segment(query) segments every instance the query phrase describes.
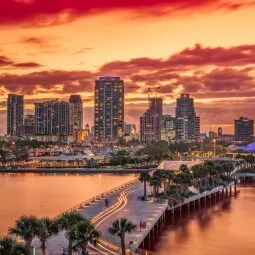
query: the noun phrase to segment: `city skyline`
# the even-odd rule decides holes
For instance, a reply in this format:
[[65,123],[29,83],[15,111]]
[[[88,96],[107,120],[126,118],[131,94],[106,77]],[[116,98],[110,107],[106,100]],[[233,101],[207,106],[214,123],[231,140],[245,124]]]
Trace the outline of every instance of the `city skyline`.
[[[211,123],[209,132],[205,132],[201,131],[201,123],[200,116],[196,116],[194,98],[189,94],[180,94],[175,103],[175,112],[173,115],[163,112],[164,102],[159,96],[151,97],[151,89],[148,87],[147,109],[139,118],[139,128],[140,140],[144,142],[147,141],[171,140],[172,138],[166,136],[176,136],[177,141],[182,141],[200,140],[200,136],[208,135],[210,139],[218,133],[218,139],[223,135],[237,135],[236,124],[237,120],[233,120],[234,132],[231,134],[223,132],[223,128],[218,125],[216,133],[212,128]],[[95,81],[94,114],[94,119],[92,129],[97,133],[94,138],[96,142],[116,141],[125,135],[125,125],[132,125],[136,128],[136,124],[128,123],[125,120],[125,114],[123,110],[126,103],[123,91],[125,87],[124,82],[120,77],[116,77],[104,76]],[[59,98],[51,100],[40,100],[34,103],[34,111],[30,113],[24,112],[24,95],[8,94],[7,107],[7,135],[14,136],[33,136],[32,130],[37,128],[36,117],[38,105],[46,105],[49,103],[66,104],[72,109],[70,113],[72,117],[72,130],[69,135],[73,136],[74,141],[78,141],[89,125],[88,123],[84,124],[83,121],[84,115],[83,100],[80,95],[74,94],[70,95],[68,100],[59,100]],[[22,116],[20,116],[20,131],[12,133],[9,132],[12,120],[11,115],[18,116],[22,107]],[[22,98],[22,106],[17,106],[16,98]],[[252,122],[249,133],[254,131],[254,120],[250,120]],[[249,120],[247,116],[240,116],[239,119]],[[181,119],[189,122],[188,127],[183,123]],[[103,120],[107,125],[101,125],[99,120]],[[156,133],[152,135],[151,125],[154,125],[153,129]],[[152,137],[145,138],[146,131]],[[39,134],[34,130],[34,136]],[[172,128],[176,129],[172,134]],[[149,129],[145,131],[148,124]],[[103,133],[104,138],[100,137]],[[45,135],[49,135],[47,132]]]
[[[3,35],[0,39],[0,84],[1,88],[0,109],[0,133],[6,133],[6,102],[8,93],[25,94],[25,114],[32,112],[34,102],[40,102],[55,99],[67,100],[72,93],[81,95],[84,105],[84,124],[93,125],[93,109],[94,81],[100,76],[120,76],[125,82],[125,97],[126,101],[125,112],[125,122],[138,124],[139,117],[147,109],[147,82],[152,83],[154,88],[160,86],[158,94],[164,101],[164,114],[174,115],[176,98],[182,93],[189,93],[196,102],[196,114],[201,117],[201,131],[217,130],[218,126],[222,127],[224,133],[234,133],[233,120],[243,116],[254,119],[254,101],[255,97],[254,68],[255,45],[251,31],[255,28],[253,14],[255,7],[253,1],[181,1],[151,1],[122,1],[121,6],[115,1],[109,1],[107,8],[102,1],[95,2],[97,12],[91,10],[92,6],[81,1],[61,1],[54,5],[55,1],[45,1],[42,5],[39,1],[6,1],[0,11],[0,27]],[[100,30],[101,23],[108,29]],[[15,9],[20,10],[19,15],[15,15]]]

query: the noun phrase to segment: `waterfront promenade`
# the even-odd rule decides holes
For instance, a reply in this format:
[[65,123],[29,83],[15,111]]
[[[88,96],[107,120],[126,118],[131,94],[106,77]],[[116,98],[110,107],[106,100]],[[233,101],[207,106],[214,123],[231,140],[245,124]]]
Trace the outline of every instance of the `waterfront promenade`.
[[[170,212],[173,216],[182,214],[182,210],[189,210],[190,206],[196,207],[200,207],[200,203],[211,205],[212,200],[216,201],[222,199],[224,195],[231,194],[232,188],[236,184],[233,182],[226,186],[220,186],[213,189],[193,196],[182,201],[177,204],[169,204],[167,200],[161,200],[153,199],[149,201],[143,201],[137,198],[143,195],[143,185],[135,179],[134,180],[120,187],[104,193],[71,208],[67,211],[77,211],[81,213],[91,220],[91,221],[101,233],[101,237],[97,246],[95,247],[90,246],[90,254],[120,254],[120,241],[118,237],[114,237],[108,233],[108,229],[116,218],[124,217],[130,220],[138,226],[137,230],[135,232],[126,235],[126,248],[128,251],[131,247],[131,251],[140,250],[137,248],[144,248],[145,239],[149,237],[149,241],[153,241],[150,237],[159,234],[160,223],[164,222],[166,215],[166,211]],[[67,247],[67,241],[63,232],[49,240],[47,244],[47,255],[54,255],[61,254],[63,247]],[[105,209],[105,198],[109,200],[109,205]],[[35,247],[39,247],[39,242],[34,242]],[[148,185],[148,194],[151,191]],[[144,225],[141,229],[140,225]],[[132,246],[128,245],[132,242]]]
[[[127,236],[126,241],[126,247],[128,250],[130,241],[134,241],[134,247],[138,247],[147,234],[148,229],[152,227],[158,219],[159,215],[163,213],[167,207],[167,203],[161,203],[150,201],[142,201],[137,198],[143,194],[143,185],[135,179],[123,185],[119,188],[114,189],[82,203],[71,208],[67,211],[77,211],[81,213],[91,220],[93,223],[101,233],[101,238],[96,248],[90,247],[90,254],[119,254],[120,241],[117,237],[112,237],[107,231],[111,224],[116,218],[125,217],[137,224],[138,226],[137,230],[133,233]],[[64,247],[67,247],[68,242],[63,231],[47,241],[47,255],[61,255]],[[146,227],[140,230],[139,225],[141,221],[146,223]],[[35,248],[39,249],[39,241],[35,240],[33,244]],[[105,197],[109,201],[109,205],[105,209]]]
[[[121,194],[132,187],[138,181],[135,179],[112,189],[105,192],[87,200],[65,211],[65,212],[70,211],[77,211],[81,213],[91,220],[95,217],[101,213],[106,211],[105,204],[105,198],[107,198],[109,202],[108,208],[112,207],[115,203],[119,201]],[[61,255],[64,247],[65,249],[68,244],[67,240],[65,236],[64,232],[60,232],[60,233],[47,241],[47,255]],[[38,240],[34,240],[33,244],[35,248],[39,250],[40,244]],[[61,213],[54,218],[60,217]]]

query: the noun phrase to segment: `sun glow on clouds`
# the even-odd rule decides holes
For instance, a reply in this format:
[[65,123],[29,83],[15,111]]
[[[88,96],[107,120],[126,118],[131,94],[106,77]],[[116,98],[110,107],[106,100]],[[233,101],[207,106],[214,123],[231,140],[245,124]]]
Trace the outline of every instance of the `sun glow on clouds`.
[[[93,111],[94,81],[100,75],[119,75],[125,80],[126,121],[138,123],[139,117],[147,107],[147,91],[148,83],[152,83],[154,87],[161,86],[158,95],[164,99],[166,113],[174,114],[175,100],[180,93],[190,93],[195,99],[199,114],[202,118],[202,130],[208,130],[208,126],[212,121],[223,126],[227,132],[232,132],[233,119],[242,114],[254,119],[255,88],[254,75],[255,49],[253,31],[255,27],[254,11],[255,7],[253,1],[229,1],[225,0],[205,1],[196,0],[172,1],[161,0],[137,1],[117,1],[111,0],[107,2],[98,0],[91,2],[80,0],[75,1],[37,0],[15,1],[4,0],[0,7],[0,26],[1,30],[0,45],[0,117],[5,118],[5,101],[8,93],[20,93],[26,95],[26,110],[32,112],[34,101],[58,98],[67,100],[71,93],[79,94],[84,98],[85,114],[85,122],[93,123]],[[1,124],[0,132],[5,132],[5,127]],[[155,96],[154,90],[151,96]]]

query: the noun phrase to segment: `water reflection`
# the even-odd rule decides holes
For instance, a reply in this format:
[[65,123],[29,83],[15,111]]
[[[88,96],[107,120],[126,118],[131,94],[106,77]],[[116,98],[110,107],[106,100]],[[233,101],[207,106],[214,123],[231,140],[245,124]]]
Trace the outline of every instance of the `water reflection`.
[[0,213],[0,234],[7,231],[6,230],[14,223],[15,219],[22,215],[28,215],[32,214],[40,216],[53,216],[89,198],[121,184],[132,179],[134,175],[128,175],[96,174],[83,175],[69,174],[68,175],[62,174],[35,174],[31,173],[27,174],[20,174],[0,174],[0,202],[1,206]]
[[175,219],[175,222],[170,221],[166,230],[165,230],[154,248],[155,252],[160,255],[214,255],[218,254],[223,255],[231,255],[235,254],[250,255],[255,254],[254,235],[254,231],[255,219],[254,215],[255,207],[255,191],[254,187],[239,187],[240,193],[237,197],[233,197],[230,199],[225,199],[224,201],[209,208],[202,208],[198,211],[192,212],[184,218],[179,219]]

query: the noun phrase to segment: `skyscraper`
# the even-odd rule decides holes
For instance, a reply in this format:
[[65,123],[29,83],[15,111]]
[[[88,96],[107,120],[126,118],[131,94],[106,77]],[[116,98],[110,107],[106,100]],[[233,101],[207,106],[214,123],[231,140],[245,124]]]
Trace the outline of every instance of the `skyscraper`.
[[22,134],[23,126],[24,106],[24,96],[22,95],[9,94],[8,96],[7,105],[7,134],[11,136],[21,136]]
[[153,112],[158,114],[161,118],[162,117],[163,107],[163,102],[162,98],[154,97],[155,98],[150,98],[149,101],[149,110]]
[[199,116],[195,116],[194,123],[194,130],[195,140],[201,139],[200,138],[200,118]]
[[119,78],[121,77],[100,77],[95,83],[95,105],[94,128],[94,136],[96,141],[101,142],[112,141],[116,141],[124,135],[124,81]]
[[197,118],[195,111],[193,98],[191,98],[189,94],[181,94],[180,98],[177,98],[176,105],[176,119],[177,117],[176,137],[178,141],[186,141],[188,142],[193,141],[199,136],[198,134],[200,131],[200,120],[198,116]]
[[47,136],[57,136],[59,140],[65,140],[67,136],[72,135],[73,129],[73,106],[70,102],[55,100],[51,100],[53,101],[48,101],[40,103],[35,103],[35,127],[36,125],[35,131],[36,135]]
[[145,113],[140,117],[140,140],[143,142],[147,142],[160,141],[161,137],[161,135],[162,107],[163,103],[161,98],[155,98],[157,97],[149,99],[149,106]]
[[33,114],[28,114],[26,115],[25,115],[24,119],[23,132],[24,136],[34,136],[35,134],[35,115]]
[[170,143],[175,141],[176,135],[176,118],[175,118],[170,115],[162,115],[162,119],[161,134],[161,140],[162,140],[166,141]]
[[69,102],[73,104],[73,126],[74,124],[73,129],[76,130],[81,130],[83,127],[83,103],[80,95],[71,95],[69,99]]
[[251,120],[246,117],[241,117],[237,120],[235,120],[235,140],[249,143],[254,141],[254,120]]
[[136,128],[135,124],[131,124],[125,123],[124,126],[124,134],[130,136],[135,136],[136,134]]

